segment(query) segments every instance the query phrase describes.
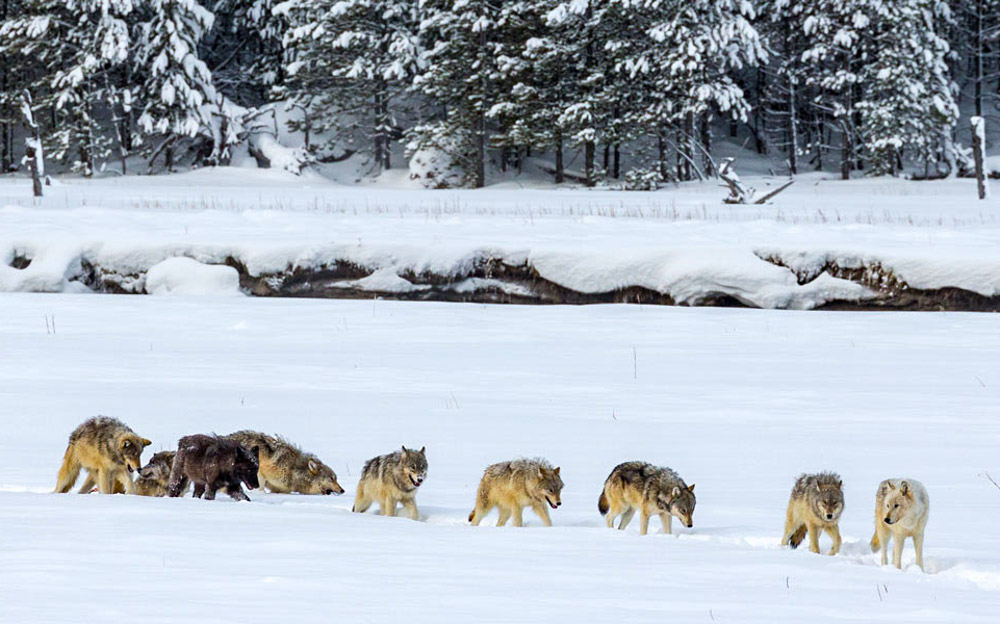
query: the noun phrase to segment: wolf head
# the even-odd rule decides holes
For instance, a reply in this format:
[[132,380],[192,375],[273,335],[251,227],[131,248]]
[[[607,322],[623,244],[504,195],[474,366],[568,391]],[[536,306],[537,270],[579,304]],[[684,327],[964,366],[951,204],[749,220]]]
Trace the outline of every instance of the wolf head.
[[244,484],[251,490],[259,488],[258,472],[259,468],[259,447],[255,445],[249,449],[239,444],[233,466],[233,475],[236,479]]
[[815,488],[812,494],[814,508],[819,518],[828,522],[834,522],[838,520],[843,510],[844,505],[844,501],[842,489],[842,481],[839,480],[835,483],[826,483],[822,482],[816,483]]
[[674,486],[669,492],[662,492],[658,495],[657,504],[661,513],[668,513],[674,517],[678,518],[685,526],[689,528],[693,527],[693,514],[696,503],[696,498],[694,494],[694,484],[687,487]]
[[143,496],[165,496],[175,454],[171,451],[161,451],[154,454],[147,464],[140,469],[138,477],[135,482],[136,494]]
[[425,447],[423,447],[418,451],[411,450],[403,446],[402,448],[399,469],[401,471],[404,482],[408,482],[415,488],[419,487],[423,482],[426,477],[428,466],[426,458]]
[[308,476],[306,487],[302,491],[303,494],[319,495],[327,495],[334,494],[339,495],[344,493],[344,489],[338,483],[336,474],[332,469],[317,458],[312,456],[307,456],[305,463],[305,472]]
[[561,491],[564,485],[560,475],[560,467],[552,468],[543,465],[538,467],[537,482],[537,488],[551,508],[555,509],[561,506]]
[[142,466],[141,459],[141,455],[145,447],[151,444],[151,441],[133,433],[125,433],[119,437],[117,447],[119,456],[126,467],[129,473],[139,470]]
[[884,483],[882,487],[881,507],[880,514],[884,523],[890,525],[897,523],[906,516],[914,504],[914,493],[909,483],[904,480],[897,487],[891,482]]

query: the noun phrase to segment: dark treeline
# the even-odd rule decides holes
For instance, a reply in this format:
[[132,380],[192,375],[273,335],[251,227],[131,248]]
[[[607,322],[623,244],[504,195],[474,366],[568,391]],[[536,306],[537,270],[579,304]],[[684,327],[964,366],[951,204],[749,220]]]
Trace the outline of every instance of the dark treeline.
[[289,112],[291,129],[302,133],[309,157],[329,161],[357,154],[369,161],[372,172],[402,166],[400,154],[431,153],[447,155],[437,183],[479,187],[491,170],[516,170],[527,157],[539,157],[557,182],[576,177],[585,184],[626,177],[637,185],[712,176],[717,143],[733,139],[780,164],[784,174],[818,170],[896,175],[906,166],[926,176],[958,175],[968,168],[968,133],[959,122],[959,111],[989,117],[996,114],[1000,84],[1000,0],[286,0],[0,0],[0,171],[19,167],[24,150],[23,101],[29,92],[49,160],[88,176],[109,166],[123,172],[140,159],[149,170],[228,163],[234,149],[261,129],[261,109],[270,102]]

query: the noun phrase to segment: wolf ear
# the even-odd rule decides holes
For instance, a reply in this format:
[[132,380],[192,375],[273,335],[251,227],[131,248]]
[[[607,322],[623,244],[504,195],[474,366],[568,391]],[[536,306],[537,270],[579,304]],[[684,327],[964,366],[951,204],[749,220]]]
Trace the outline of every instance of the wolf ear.
[[408,454],[408,449],[406,449],[405,445],[402,445],[401,447],[401,451],[404,456]]
[[559,475],[560,473],[560,467],[556,467],[553,472],[554,472],[555,475]]
[[142,438],[142,446],[145,447],[151,445],[151,441],[148,439]]
[[671,494],[672,497],[676,497],[680,495],[681,491],[680,487],[678,486],[674,486],[674,487]]
[[842,480],[838,480],[837,485],[838,488],[842,488]]
[[906,481],[902,481],[900,485],[900,493],[905,496],[909,495],[910,491],[910,484]]
[[255,445],[254,445],[249,451],[252,456],[259,461],[259,446]]
[[687,488],[689,492],[693,492],[696,485],[692,484]]
[[312,475],[316,475],[318,472],[318,467],[316,463],[313,459],[308,459],[308,470]]
[[890,481],[886,481],[883,486],[883,491],[887,492],[895,489],[895,485]]
[[427,454],[425,453],[426,447],[424,446],[422,446],[419,452],[419,454],[423,455]]

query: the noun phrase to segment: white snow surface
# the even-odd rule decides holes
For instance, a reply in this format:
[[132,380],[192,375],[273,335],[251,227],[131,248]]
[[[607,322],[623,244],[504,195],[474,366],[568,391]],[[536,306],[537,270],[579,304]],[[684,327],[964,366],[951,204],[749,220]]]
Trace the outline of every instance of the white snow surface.
[[[995,622],[1000,581],[1000,492],[985,476],[999,477],[1000,325],[995,315],[942,313],[841,313],[619,306],[510,306],[372,301],[0,294],[0,457],[0,622],[273,622],[277,621],[454,622]],[[50,493],[70,431],[96,413],[119,417],[152,442],[143,459],[187,434],[252,428],[283,434],[329,463],[348,492],[342,498],[250,493],[251,503]],[[698,487],[694,527],[665,536],[654,518],[650,536],[606,529],[596,507],[603,481],[614,464],[635,458],[669,466]],[[469,527],[466,519],[484,466],[519,456],[544,456],[560,467],[566,486],[551,529],[527,512],[525,528]],[[845,481],[844,551],[832,558],[778,546],[788,494],[800,471],[838,470]],[[875,490],[882,478],[902,476],[922,480],[931,496],[923,574],[908,542],[902,571],[882,567],[869,551]],[[349,513],[362,462],[403,445],[426,446],[431,470],[419,494],[421,521]]]
[[[30,186],[24,178],[0,178],[0,291],[73,292],[84,287],[74,280],[84,261],[135,279],[132,286],[141,289],[141,276],[157,263],[181,255],[205,264],[222,264],[231,256],[257,275],[342,261],[354,262],[375,272],[370,288],[407,289],[400,273],[432,273],[459,278],[481,258],[500,259],[512,265],[530,264],[550,281],[582,292],[601,293],[625,286],[645,286],[687,304],[715,295],[730,295],[750,305],[767,308],[811,308],[832,300],[860,300],[872,295],[864,287],[825,274],[801,286],[791,271],[761,259],[772,255],[811,274],[832,261],[845,268],[879,265],[916,288],[960,287],[988,296],[1000,295],[1000,225],[996,200],[977,201],[973,180],[929,182],[877,179],[843,182],[816,175],[798,177],[796,184],[765,206],[731,206],[720,203],[727,191],[711,183],[683,185],[649,193],[575,189],[521,188],[510,182],[479,191],[425,191],[409,187],[341,186],[306,172],[300,177],[278,170],[216,169],[164,177],[110,178],[92,181],[67,178],[38,202],[30,198]],[[784,180],[753,177],[752,184],[762,192]],[[16,255],[31,257],[32,264],[22,271],[7,265]]]
[[150,295],[205,295],[224,296],[241,295],[239,287],[239,275],[233,267],[218,265],[207,265],[186,257],[174,257],[163,261],[151,267],[146,274],[145,289]]

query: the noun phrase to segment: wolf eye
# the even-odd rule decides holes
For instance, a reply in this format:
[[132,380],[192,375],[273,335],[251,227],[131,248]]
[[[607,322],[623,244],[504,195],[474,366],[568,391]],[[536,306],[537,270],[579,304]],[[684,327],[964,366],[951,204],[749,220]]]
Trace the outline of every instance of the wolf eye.
[[897,502],[895,505],[894,503],[894,508],[898,508],[899,506],[899,505]]

